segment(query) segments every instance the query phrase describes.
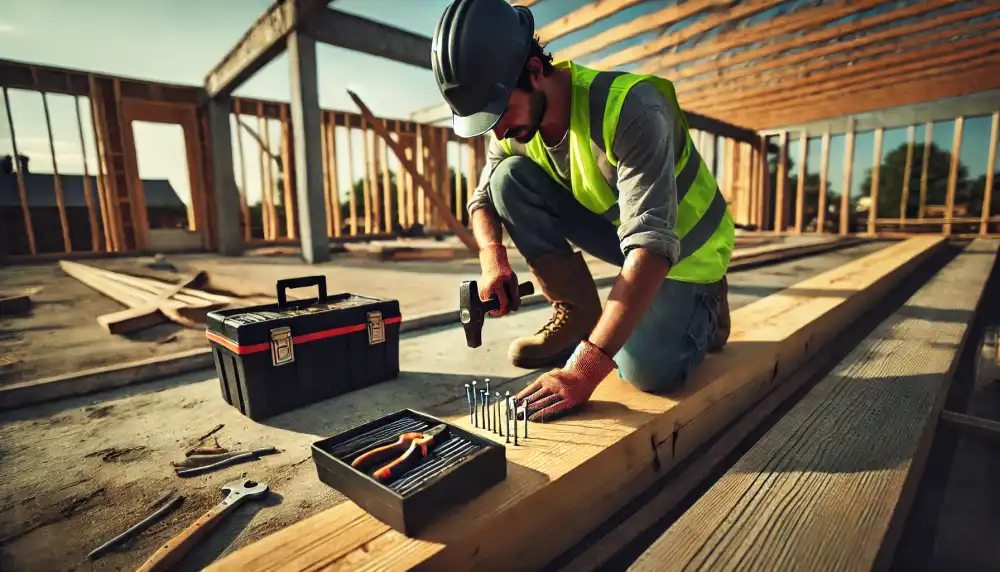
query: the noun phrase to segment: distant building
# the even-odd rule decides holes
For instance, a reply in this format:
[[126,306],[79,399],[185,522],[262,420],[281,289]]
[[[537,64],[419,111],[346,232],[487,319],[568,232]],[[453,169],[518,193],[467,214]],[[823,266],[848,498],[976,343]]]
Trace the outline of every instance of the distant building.
[[[28,167],[28,157],[21,156],[24,184],[38,252],[63,252],[61,226],[56,198],[54,176],[50,174],[31,173]],[[0,235],[3,241],[0,246],[10,254],[30,254],[20,200],[16,173],[13,168],[13,161],[10,155],[0,157]],[[150,228],[187,228],[187,207],[180,199],[167,179],[142,179],[142,185]],[[91,250],[90,225],[84,190],[84,175],[60,174],[64,206],[69,226],[70,238],[73,250]],[[99,228],[99,237],[104,244],[96,177],[90,176],[91,195]]]

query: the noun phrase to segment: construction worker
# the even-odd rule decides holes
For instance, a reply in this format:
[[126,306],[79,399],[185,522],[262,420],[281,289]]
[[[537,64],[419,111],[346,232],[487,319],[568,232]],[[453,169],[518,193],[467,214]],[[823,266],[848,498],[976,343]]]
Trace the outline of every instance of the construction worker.
[[[432,39],[432,69],[441,92],[453,111],[453,130],[466,139],[492,132],[485,168],[468,204],[472,229],[480,248],[481,298],[500,297],[499,316],[518,309],[517,280],[502,242],[501,225],[529,265],[554,313],[535,334],[515,340],[508,351],[513,364],[527,368],[554,367],[518,394],[518,400],[529,398],[531,421],[548,420],[586,403],[599,383],[617,368],[620,376],[643,391],[658,392],[676,390],[709,351],[720,350],[729,336],[729,315],[725,277],[734,243],[734,223],[716,181],[696,150],[671,83],[658,77],[592,70],[573,62],[553,62],[535,37],[532,11],[500,0],[455,0],[443,13]],[[622,267],[603,309],[597,288],[583,257],[570,243],[599,259]]]

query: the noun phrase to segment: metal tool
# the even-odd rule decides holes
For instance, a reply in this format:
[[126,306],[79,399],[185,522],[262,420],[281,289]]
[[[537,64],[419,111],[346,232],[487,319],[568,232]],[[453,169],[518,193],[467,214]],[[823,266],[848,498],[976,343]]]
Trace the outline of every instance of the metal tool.
[[414,490],[424,483],[427,479],[444,470],[468,454],[473,452],[479,448],[477,444],[465,441],[463,445],[443,456],[434,462],[420,469],[420,471],[407,478],[408,482],[401,484],[397,490],[398,493],[405,494]]
[[487,412],[489,416],[489,419],[486,423],[486,428],[492,431],[492,412],[490,408],[490,386],[489,388],[490,379],[485,377],[485,389],[487,401]]
[[191,477],[214,471],[218,469],[252,459],[257,459],[260,455],[273,454],[278,452],[276,448],[272,446],[240,453],[212,464],[187,469],[175,470],[176,474],[181,477]]
[[221,489],[226,495],[225,499],[207,512],[182,532],[163,545],[155,552],[138,568],[136,572],[157,572],[171,569],[186,554],[211,530],[228,514],[246,500],[262,498],[269,492],[268,485],[245,479],[241,479],[227,484]]
[[482,428],[486,429],[487,427],[486,417],[487,413],[487,407],[486,390],[481,390],[481,408],[482,406],[481,414],[481,418]]
[[[468,347],[475,348],[482,345],[482,329],[487,313],[493,310],[499,310],[500,306],[499,298],[495,296],[486,302],[481,301],[476,281],[463,281],[460,286],[460,318],[464,328]],[[519,285],[517,295],[520,298],[534,293],[533,283],[527,282]]]
[[385,483],[395,479],[421,462],[430,452],[431,447],[444,435],[448,434],[449,430],[447,425],[439,424],[426,431],[405,433],[399,436],[398,440],[394,443],[374,449],[356,458],[352,463],[352,467],[367,473],[371,466],[382,465],[370,475],[374,480]]
[[472,385],[473,407],[473,422],[474,426],[478,428],[479,424],[478,419],[478,394],[476,386],[477,382],[474,380],[471,385]]
[[108,552],[114,546],[122,544],[141,533],[170,512],[177,508],[185,500],[183,495],[174,496],[145,518],[122,533],[108,541],[88,554],[89,560],[96,560]]
[[499,392],[495,392],[496,404],[496,411],[495,415],[496,421],[496,426],[499,432],[499,436],[504,436],[504,431],[502,426],[500,422],[501,418],[501,410],[500,406],[501,402],[501,396]]
[[524,397],[524,438],[527,439],[528,437],[528,433],[529,401],[528,397]]
[[441,461],[448,458],[453,453],[469,444],[469,441],[459,438],[454,438],[440,445],[433,453],[434,459],[425,464],[415,468],[410,472],[391,484],[390,488],[397,489],[432,470],[439,465]]
[[409,418],[405,418],[393,422],[352,438],[337,445],[331,452],[336,456],[348,454],[352,451],[384,439],[388,436],[398,434],[403,432],[420,430],[427,427],[428,424],[420,420]]
[[518,438],[517,415],[517,408],[516,397],[512,396],[510,399],[513,407],[512,417],[511,419],[513,427],[514,437],[514,445],[517,446],[518,444]]

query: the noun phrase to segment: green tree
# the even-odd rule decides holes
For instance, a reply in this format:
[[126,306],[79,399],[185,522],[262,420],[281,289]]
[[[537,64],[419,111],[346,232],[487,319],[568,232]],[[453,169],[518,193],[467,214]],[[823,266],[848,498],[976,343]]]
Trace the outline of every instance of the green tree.
[[[886,154],[879,167],[878,209],[876,213],[879,218],[898,218],[900,214],[907,150],[907,145],[903,144]],[[927,174],[927,193],[925,205],[944,205],[946,201],[948,181],[952,158],[952,154],[931,143]],[[906,209],[906,218],[915,218],[919,215],[920,193],[923,160],[925,144],[914,144],[910,176],[908,183],[908,195]],[[971,213],[973,205],[970,204],[974,188],[968,181],[968,168],[960,163],[958,167],[955,204],[969,204]],[[872,169],[868,169],[861,187],[863,195],[870,195],[872,179]]]

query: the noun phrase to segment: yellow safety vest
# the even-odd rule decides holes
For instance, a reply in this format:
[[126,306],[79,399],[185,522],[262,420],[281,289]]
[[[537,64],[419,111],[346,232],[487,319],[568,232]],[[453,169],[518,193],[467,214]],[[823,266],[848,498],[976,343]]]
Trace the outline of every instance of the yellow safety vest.
[[[571,120],[569,134],[570,158],[570,181],[563,179],[554,168],[539,132],[524,148],[524,154],[538,164],[557,182],[572,192],[577,201],[591,211],[603,216],[619,226],[617,194],[599,167],[595,155],[595,150],[606,155],[608,162],[616,168],[618,162],[609,143],[614,139],[623,102],[628,90],[641,81],[649,81],[659,88],[674,106],[686,134],[684,147],[675,159],[678,207],[675,229],[680,241],[680,257],[667,274],[667,278],[685,282],[710,283],[720,280],[727,270],[734,244],[734,223],[726,202],[713,176],[696,149],[689,134],[686,119],[678,104],[672,83],[656,76],[593,70],[572,62],[557,62],[555,66],[570,69],[572,77]],[[509,156],[515,154],[510,140],[498,141]]]

